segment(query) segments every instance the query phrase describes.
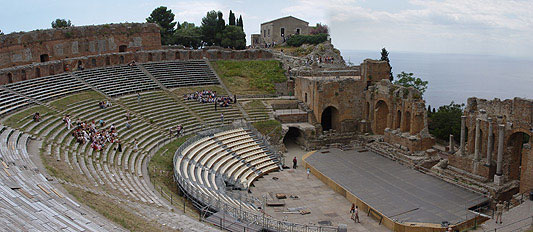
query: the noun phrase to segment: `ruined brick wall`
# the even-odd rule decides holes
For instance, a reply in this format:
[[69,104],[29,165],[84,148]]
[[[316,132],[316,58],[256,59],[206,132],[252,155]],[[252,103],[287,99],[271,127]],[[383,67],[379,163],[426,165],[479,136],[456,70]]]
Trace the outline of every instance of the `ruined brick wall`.
[[363,85],[361,84],[360,77],[344,77],[299,77],[295,78],[295,96],[309,106],[318,122],[322,123],[321,118],[325,109],[331,106],[335,108],[337,113],[334,117],[333,129],[343,132],[350,132],[355,131],[358,125],[358,120],[361,116],[361,94],[363,90]]
[[374,60],[370,59],[365,59],[361,65],[360,64],[361,75],[364,83],[368,85],[380,82],[382,80],[389,80],[390,77],[391,67],[389,63],[385,61]]
[[170,60],[179,60],[202,59],[206,58],[215,60],[220,59],[272,59],[273,55],[270,51],[258,49],[239,50],[213,49],[209,48],[201,50],[196,50],[169,48],[158,50],[146,50],[104,54],[79,57],[41,63],[36,63],[8,68],[0,69],[0,84],[5,84],[45,76],[57,74],[65,72],[67,65],[72,70],[77,68],[80,64],[87,68],[92,68],[125,64],[133,60],[140,63]]
[[161,49],[161,47],[159,27],[155,24],[147,23],[127,23],[123,24],[111,24],[92,26],[85,26],[33,31],[29,32],[12,33],[7,35],[0,36],[0,68],[3,68],[40,62],[55,61],[69,58],[87,56],[100,54],[133,51]]
[[412,87],[408,88],[392,84],[388,79],[385,79],[371,86],[365,91],[363,117],[364,122],[374,134],[384,134],[386,142],[397,143],[410,148],[411,151],[424,150],[433,146],[434,140],[429,134],[425,104],[425,102],[418,91]]
[[[533,122],[533,100],[518,98],[503,100],[498,99],[490,100],[475,98],[469,98],[464,113],[466,117],[466,144],[464,156],[450,158],[449,163],[453,166],[477,175],[482,176],[489,180],[493,178],[497,159],[499,135],[499,125],[504,125],[504,134],[503,138],[504,146],[503,161],[502,170],[505,181],[520,180],[520,192],[526,192],[533,188],[533,153],[531,150],[532,141],[530,137],[529,141],[523,138],[532,136]],[[475,161],[476,120],[479,121],[479,142],[478,146],[479,154],[479,160]],[[493,130],[492,135],[493,139],[489,142],[489,127],[491,124]],[[492,143],[492,149],[489,151],[491,158],[488,162],[488,156],[489,143]],[[482,165],[488,168],[480,168]]]

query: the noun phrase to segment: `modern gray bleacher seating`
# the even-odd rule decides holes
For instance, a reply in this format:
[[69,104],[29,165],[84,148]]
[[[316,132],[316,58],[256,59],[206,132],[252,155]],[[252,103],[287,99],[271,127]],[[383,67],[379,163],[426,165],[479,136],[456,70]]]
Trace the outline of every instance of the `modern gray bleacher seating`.
[[59,97],[90,89],[89,87],[74,77],[67,73],[61,74],[37,78],[36,79],[26,80],[6,85],[4,86],[8,88],[26,96],[43,102]]
[[137,92],[158,89],[159,87],[154,81],[145,75],[140,68],[136,66],[120,65],[122,66],[105,67],[73,72],[73,73],[91,85],[95,87],[109,96],[114,97]]
[[191,60],[189,61],[175,61],[155,62],[143,64],[144,67],[160,82],[167,88],[202,85],[209,85],[220,84],[214,72],[204,60]]

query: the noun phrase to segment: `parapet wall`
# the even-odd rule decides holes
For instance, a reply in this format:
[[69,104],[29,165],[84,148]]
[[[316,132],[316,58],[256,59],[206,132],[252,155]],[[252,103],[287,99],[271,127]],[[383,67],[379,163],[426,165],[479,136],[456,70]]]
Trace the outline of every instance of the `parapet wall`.
[[221,59],[228,60],[233,59],[237,60],[250,59],[272,59],[273,55],[270,51],[259,49],[238,50],[218,49],[208,49],[199,50],[179,49],[144,50],[128,52],[112,53],[79,57],[41,63],[36,63],[8,68],[0,69],[0,84],[6,84],[39,77],[57,74],[65,72],[67,66],[71,70],[76,69],[80,64],[85,68],[92,68],[117,65],[129,63],[133,60],[140,63],[170,60],[181,60],[204,59],[216,60]]
[[133,51],[161,49],[160,29],[156,24],[148,23],[126,23],[122,24],[112,24],[89,26],[72,27],[43,30],[37,30],[29,32],[21,32],[0,36],[0,68],[5,68],[15,66],[48,61],[61,60],[69,58],[87,56],[107,53]]

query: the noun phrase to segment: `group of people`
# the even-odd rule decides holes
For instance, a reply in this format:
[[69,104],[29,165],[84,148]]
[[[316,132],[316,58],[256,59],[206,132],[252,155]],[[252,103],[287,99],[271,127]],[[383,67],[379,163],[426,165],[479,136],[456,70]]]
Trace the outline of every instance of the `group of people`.
[[193,93],[187,94],[184,95],[184,99],[187,100],[195,100],[201,103],[214,103],[215,105],[215,111],[217,106],[223,107],[227,107],[231,104],[235,103],[236,101],[236,97],[232,98],[228,96],[217,96],[216,91],[207,90],[203,90],[201,91],[197,91]]
[[170,136],[171,138],[175,133],[176,137],[180,137],[182,134],[184,130],[183,126],[180,124],[175,127],[173,127],[169,128]]
[[111,103],[108,101],[103,100],[99,102],[99,106],[101,109],[105,109],[109,107],[111,107]]
[[[113,124],[108,128],[104,128],[106,121],[100,120],[96,124],[95,121],[88,123],[78,119],[76,122],[76,128],[72,131],[72,135],[76,138],[77,143],[84,144],[90,142],[92,148],[98,151],[102,149],[109,143],[119,143],[119,151],[121,151],[121,146],[117,129]],[[66,124],[68,129],[70,130],[72,123],[69,115],[67,115],[62,119]],[[98,123],[101,128],[97,128]]]
[[33,116],[33,121],[35,122],[39,122],[41,119],[40,113],[39,112],[35,112]]

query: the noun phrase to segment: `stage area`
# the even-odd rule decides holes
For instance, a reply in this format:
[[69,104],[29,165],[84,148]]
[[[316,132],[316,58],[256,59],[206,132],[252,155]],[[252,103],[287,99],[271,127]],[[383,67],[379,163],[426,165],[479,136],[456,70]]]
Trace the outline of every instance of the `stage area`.
[[467,190],[428,175],[418,172],[380,155],[370,152],[344,151],[333,148],[326,150],[318,151],[306,158],[308,164],[367,204],[392,220],[396,220],[401,223],[413,222],[439,224],[444,221],[456,224],[474,217],[468,208],[482,203],[488,200],[484,196]]

